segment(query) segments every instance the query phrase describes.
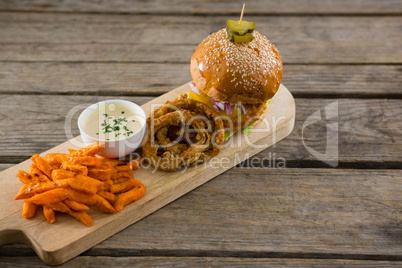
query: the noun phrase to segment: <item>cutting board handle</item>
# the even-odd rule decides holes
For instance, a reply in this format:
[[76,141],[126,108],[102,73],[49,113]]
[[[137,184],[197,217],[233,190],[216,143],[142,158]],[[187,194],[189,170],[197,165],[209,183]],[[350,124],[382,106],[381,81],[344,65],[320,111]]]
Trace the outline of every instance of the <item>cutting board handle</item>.
[[19,243],[30,244],[30,239],[25,235],[23,231],[19,230],[11,229],[0,229],[0,246],[5,244],[14,243]]

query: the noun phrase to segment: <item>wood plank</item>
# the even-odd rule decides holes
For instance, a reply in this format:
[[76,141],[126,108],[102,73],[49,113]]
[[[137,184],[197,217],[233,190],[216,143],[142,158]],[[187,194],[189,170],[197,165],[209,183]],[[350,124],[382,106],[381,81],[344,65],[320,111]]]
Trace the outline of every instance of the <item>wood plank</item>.
[[[196,46],[209,34],[224,27],[227,16],[214,16],[207,19],[196,16],[168,16],[80,14],[12,13],[5,12],[0,15],[0,40],[3,45],[29,44],[36,53],[28,53],[28,61],[31,54],[39,54],[52,44],[49,54],[70,51],[77,51],[81,55],[85,53],[90,54],[84,58],[95,58],[100,61],[105,60],[139,62],[174,62],[187,63]],[[268,37],[279,50],[285,63],[401,63],[402,55],[399,45],[402,41],[401,33],[402,17],[376,17],[362,16],[346,18],[333,16],[323,17],[273,16],[275,17],[253,17],[257,24],[257,30]],[[7,50],[1,50],[0,59],[9,58]],[[179,49],[181,57],[177,54],[169,55],[173,49]],[[162,53],[153,54],[156,50]]]
[[[400,267],[402,262],[398,261],[391,261],[353,260],[331,259],[322,260],[318,259],[300,259],[276,258],[272,259],[266,258],[242,258],[228,257],[224,258],[214,257],[149,257],[116,257],[94,256],[81,256],[59,266],[64,268],[73,267],[82,267],[90,265],[95,266],[100,268],[105,267],[127,266],[134,267],[142,267],[146,266],[153,267],[159,266],[168,267],[204,267],[217,266],[243,267],[247,266],[270,267],[297,267],[334,266],[357,266],[370,268],[393,267]],[[40,267],[46,267],[40,259],[36,257],[5,257],[0,260],[0,265],[11,268],[14,267],[25,267],[29,262],[29,267],[33,268]]]
[[[315,150],[324,153],[326,148],[326,123],[338,123],[339,133],[339,162],[352,163],[358,163],[366,161],[372,163],[372,167],[379,167],[386,162],[391,162],[395,168],[402,160],[402,102],[398,100],[376,99],[338,99],[338,117],[327,121],[322,121],[305,128],[304,133],[305,144]],[[0,163],[18,163],[28,158],[33,154],[47,150],[67,140],[64,128],[65,119],[70,109],[80,104],[88,105],[98,101],[116,97],[104,96],[97,96],[95,92],[93,96],[28,95],[2,95],[0,102],[0,122],[2,134],[0,138]],[[277,159],[283,158],[289,166],[297,166],[310,161],[319,161],[303,146],[302,133],[303,124],[314,112],[337,100],[331,99],[300,99],[296,100],[296,125],[291,135],[281,142],[257,155],[257,163],[264,166],[272,162],[274,154]],[[119,96],[122,98],[142,104],[152,99],[154,97]],[[72,135],[78,135],[78,130],[73,119]],[[77,111],[72,118],[77,118],[79,113]],[[15,114],[25,114],[17,118]]]
[[12,164],[0,164],[0,171],[2,171],[14,165]]
[[[158,95],[168,92],[179,84],[183,84],[191,80],[189,68],[189,62],[177,64],[161,63],[119,63],[33,62],[0,62],[0,93],[23,94],[95,94],[115,96],[130,95]],[[397,96],[401,97],[402,69],[399,65],[285,65],[283,83],[287,85],[295,96],[312,96],[353,97],[357,96],[376,97],[386,97],[391,98]]]
[[[84,254],[90,256],[188,256],[291,258],[361,259],[401,261],[402,203],[402,170],[350,170],[328,169],[284,169],[236,168],[221,175],[165,207],[106,240]],[[7,252],[19,245],[10,245]]]
[[230,256],[235,252],[242,252],[244,256],[262,253],[258,256],[278,256],[282,253],[298,253],[302,255],[316,254],[328,257],[332,254],[344,258],[366,258],[383,256],[384,259],[401,257],[402,247],[401,241],[402,225],[402,170],[348,170],[326,169],[275,169],[244,168],[230,170],[171,204],[103,242],[88,252],[100,250],[109,255],[117,249],[128,254],[163,251],[174,252],[199,251],[214,252],[223,256]]
[[[0,10],[19,11],[54,12],[72,12],[76,13],[81,12],[122,13],[141,14],[145,13],[154,14],[166,13],[185,14],[238,14],[243,2],[242,0],[226,1],[210,1],[204,0],[195,2],[187,0],[173,1],[166,2],[161,0],[143,1],[130,1],[126,0],[114,1],[72,1],[20,0],[18,1],[10,1],[0,2]],[[381,14],[400,14],[402,11],[402,7],[399,1],[387,0],[383,1],[367,0],[348,0],[334,1],[330,2],[317,0],[287,0],[274,2],[270,1],[254,1],[247,1],[246,14],[257,14],[261,15],[278,14],[293,14],[297,13],[308,14],[368,14],[372,13]]]
[[[223,174],[96,246],[83,254],[89,256],[148,256],[152,255],[179,256],[252,257],[279,258],[372,259],[401,261],[401,246],[402,174],[400,170],[347,170],[325,169],[281,169],[235,168]],[[26,247],[18,243],[1,247],[6,256],[18,256],[18,251],[26,251]]]

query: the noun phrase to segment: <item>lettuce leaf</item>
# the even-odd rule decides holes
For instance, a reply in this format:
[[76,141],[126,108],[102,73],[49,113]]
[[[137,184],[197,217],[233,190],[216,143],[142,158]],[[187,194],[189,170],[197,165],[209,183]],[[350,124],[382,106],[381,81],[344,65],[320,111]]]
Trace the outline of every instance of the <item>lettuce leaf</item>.
[[226,141],[238,131],[225,131],[224,136],[224,141]]
[[253,129],[257,122],[254,122],[253,124],[247,127],[242,129],[241,131],[246,135],[249,135],[250,134],[252,129]]

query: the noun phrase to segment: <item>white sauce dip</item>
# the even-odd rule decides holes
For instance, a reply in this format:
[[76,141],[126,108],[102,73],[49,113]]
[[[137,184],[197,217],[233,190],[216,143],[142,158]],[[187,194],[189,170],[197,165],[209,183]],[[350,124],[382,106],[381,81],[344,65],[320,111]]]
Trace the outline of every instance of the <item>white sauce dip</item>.
[[95,139],[107,141],[110,140],[117,140],[126,138],[132,135],[138,131],[141,127],[141,121],[137,115],[127,106],[121,104],[109,103],[111,104],[102,105],[90,115],[83,125],[83,131],[90,136]]

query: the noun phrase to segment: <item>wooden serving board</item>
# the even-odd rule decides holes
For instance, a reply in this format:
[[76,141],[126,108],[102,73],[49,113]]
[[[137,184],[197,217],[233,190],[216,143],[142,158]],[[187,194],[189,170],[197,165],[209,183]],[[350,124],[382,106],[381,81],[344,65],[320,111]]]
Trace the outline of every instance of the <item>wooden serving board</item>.
[[[0,173],[0,245],[15,242],[22,242],[30,245],[45,263],[55,265],[60,264],[76,256],[123,229],[150,214],[243,161],[284,138],[290,134],[294,126],[295,116],[295,103],[291,94],[285,86],[281,85],[277,93],[272,100],[266,116],[266,120],[259,124],[248,136],[238,133],[225,143],[222,152],[215,158],[195,167],[191,167],[184,171],[169,172],[155,171],[153,167],[147,168],[141,168],[134,171],[134,176],[145,184],[147,191],[145,197],[125,207],[121,212],[114,214],[106,214],[92,208],[89,212],[94,221],[93,227],[87,227],[69,215],[57,214],[55,224],[48,224],[39,210],[33,218],[26,220],[21,216],[23,200],[13,200],[22,184],[16,176],[19,169],[28,171],[31,164],[30,160],[25,161],[10,168]],[[175,99],[178,95],[189,91],[189,85],[185,84],[141,106],[148,115],[151,110],[151,105],[162,104],[168,100]],[[76,148],[70,140],[43,153],[42,155],[53,152],[66,153],[68,148]]]

